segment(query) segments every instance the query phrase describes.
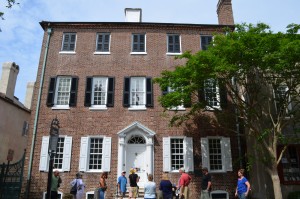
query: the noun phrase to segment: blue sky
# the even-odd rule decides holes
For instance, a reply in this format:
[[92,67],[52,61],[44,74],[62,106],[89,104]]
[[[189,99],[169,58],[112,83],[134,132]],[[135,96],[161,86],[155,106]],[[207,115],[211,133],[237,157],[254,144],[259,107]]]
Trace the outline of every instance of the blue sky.
[[[5,8],[5,0],[0,1],[0,11],[3,11],[5,20],[0,20],[0,28],[3,30],[0,33],[0,74],[2,74],[2,64],[8,61],[12,61],[20,66],[20,70],[17,81],[15,95],[22,102],[24,102],[27,82],[32,82],[36,81],[37,68],[39,63],[43,32],[39,24],[40,21],[79,21],[102,22],[125,22],[124,8],[142,8],[142,22],[180,23],[209,24],[218,24],[216,11],[216,7],[218,0],[186,0],[182,1],[166,0],[16,0],[19,4],[10,9]],[[254,23],[263,22],[269,25],[274,32],[285,32],[287,25],[291,23],[300,23],[300,0],[232,0],[234,17],[235,23]]]

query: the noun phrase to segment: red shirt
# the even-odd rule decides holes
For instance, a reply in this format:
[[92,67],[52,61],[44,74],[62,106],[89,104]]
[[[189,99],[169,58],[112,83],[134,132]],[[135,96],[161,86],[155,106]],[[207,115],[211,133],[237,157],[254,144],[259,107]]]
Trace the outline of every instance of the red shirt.
[[186,173],[182,173],[180,178],[179,180],[179,184],[180,188],[182,186],[188,186],[191,180],[191,177]]

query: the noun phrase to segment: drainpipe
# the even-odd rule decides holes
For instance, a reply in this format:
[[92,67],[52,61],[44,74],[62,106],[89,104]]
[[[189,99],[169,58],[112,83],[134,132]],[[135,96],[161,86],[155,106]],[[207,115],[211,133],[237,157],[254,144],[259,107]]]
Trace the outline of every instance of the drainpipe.
[[49,27],[50,23],[49,22],[47,32],[48,34],[47,41],[45,49],[44,57],[41,74],[39,90],[36,108],[35,116],[34,120],[33,133],[31,148],[30,155],[28,171],[27,180],[26,194],[26,198],[29,199],[30,188],[31,178],[32,167],[34,150],[36,137],[37,129],[37,125],[39,114],[41,98],[42,90],[43,86],[45,69],[47,60],[48,51],[51,33],[52,33],[52,29]]
[[[237,134],[238,148],[239,160],[240,168],[243,168],[243,165],[241,157],[242,156],[241,149],[240,131],[240,128],[238,116],[239,113],[238,108],[235,107],[235,116],[236,130]],[[233,85],[235,90],[236,90],[237,93],[238,89],[235,78],[233,76],[232,78],[232,85]]]

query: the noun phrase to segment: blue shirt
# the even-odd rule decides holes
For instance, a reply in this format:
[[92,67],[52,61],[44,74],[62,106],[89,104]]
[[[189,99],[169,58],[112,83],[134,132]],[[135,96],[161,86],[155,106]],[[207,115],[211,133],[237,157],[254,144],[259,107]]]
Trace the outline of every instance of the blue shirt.
[[151,181],[145,183],[144,192],[144,198],[156,198],[156,183]]
[[237,190],[238,194],[241,194],[247,192],[247,185],[245,183],[249,181],[244,177],[242,179],[238,179],[237,186]]
[[168,198],[166,197],[172,194],[172,190],[173,186],[171,182],[168,180],[163,180],[160,182],[160,186],[159,189],[162,190],[164,198]]
[[120,176],[118,179],[118,184],[120,184],[120,188],[121,192],[125,193],[126,191],[127,178],[124,176]]

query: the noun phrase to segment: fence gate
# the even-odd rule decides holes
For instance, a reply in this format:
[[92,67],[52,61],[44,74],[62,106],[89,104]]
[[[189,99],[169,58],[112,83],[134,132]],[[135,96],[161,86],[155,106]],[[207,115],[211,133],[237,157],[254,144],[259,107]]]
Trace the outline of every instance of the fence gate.
[[9,164],[9,165],[4,163],[1,165],[0,184],[0,199],[19,199],[20,193],[21,193],[22,181],[23,172],[25,159],[25,151],[24,154],[22,158],[17,162],[13,164]]

